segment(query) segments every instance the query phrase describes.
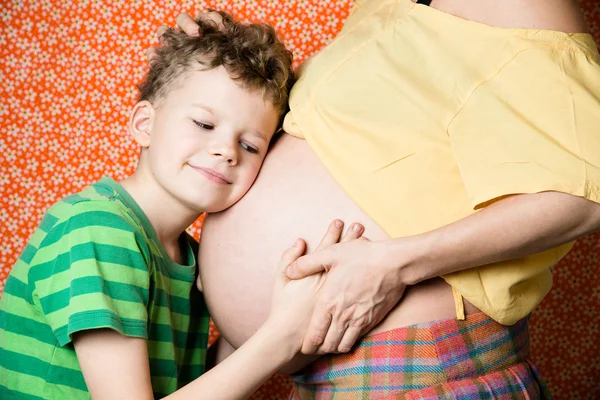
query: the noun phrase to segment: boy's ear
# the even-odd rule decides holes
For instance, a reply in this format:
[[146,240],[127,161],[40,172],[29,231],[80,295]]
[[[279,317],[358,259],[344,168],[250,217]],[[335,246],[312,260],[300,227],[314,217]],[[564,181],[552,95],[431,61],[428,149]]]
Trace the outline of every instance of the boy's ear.
[[137,103],[131,113],[129,123],[128,129],[131,136],[140,146],[144,148],[150,146],[152,126],[154,122],[155,110],[152,104],[148,101],[145,100]]

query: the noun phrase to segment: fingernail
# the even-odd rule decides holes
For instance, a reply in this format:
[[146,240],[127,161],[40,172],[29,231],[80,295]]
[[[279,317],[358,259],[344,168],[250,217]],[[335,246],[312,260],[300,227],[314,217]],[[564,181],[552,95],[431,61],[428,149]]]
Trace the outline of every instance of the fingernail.
[[286,275],[289,276],[293,276],[294,272],[294,270],[293,266],[288,266],[287,270],[286,271]]
[[293,247],[300,247],[301,245],[301,241],[300,239],[296,239],[293,245]]
[[335,227],[340,228],[343,226],[343,222],[340,220],[335,220]]
[[361,230],[362,230],[362,226],[361,226],[358,224],[354,224],[352,229],[357,232]]

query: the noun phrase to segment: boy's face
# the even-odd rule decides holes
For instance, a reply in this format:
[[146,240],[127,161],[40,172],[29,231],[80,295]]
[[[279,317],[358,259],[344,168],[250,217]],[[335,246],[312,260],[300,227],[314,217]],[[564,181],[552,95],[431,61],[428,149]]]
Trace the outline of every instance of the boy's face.
[[[134,110],[131,123],[133,130],[146,128],[149,132],[147,144],[137,139],[143,147],[142,157],[147,157],[140,164],[149,170],[152,179],[179,202],[197,212],[218,212],[230,207],[244,195],[254,182],[267,152],[270,141],[277,127],[279,116],[273,105],[264,99],[262,93],[243,89],[231,79],[223,66],[207,71],[192,71],[187,74],[182,85],[169,92],[165,99],[154,109],[147,101],[145,106],[138,104],[135,109],[146,106],[146,110]],[[145,121],[143,115],[136,124],[136,116],[139,112],[151,114]]]

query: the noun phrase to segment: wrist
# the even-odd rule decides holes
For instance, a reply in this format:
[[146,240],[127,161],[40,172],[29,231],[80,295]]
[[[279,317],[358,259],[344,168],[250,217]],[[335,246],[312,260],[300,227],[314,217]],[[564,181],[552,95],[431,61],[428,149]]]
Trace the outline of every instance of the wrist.
[[300,333],[301,329],[296,329],[293,325],[280,323],[275,316],[270,316],[257,333],[259,334],[267,339],[270,347],[274,352],[273,356],[277,359],[279,364],[283,364],[289,361],[300,352],[302,344],[303,337]]
[[390,264],[394,270],[397,281],[401,284],[406,285],[413,285],[423,281],[435,277],[430,274],[431,261],[434,249],[432,245],[432,234],[422,234],[396,239],[390,239],[389,252]]

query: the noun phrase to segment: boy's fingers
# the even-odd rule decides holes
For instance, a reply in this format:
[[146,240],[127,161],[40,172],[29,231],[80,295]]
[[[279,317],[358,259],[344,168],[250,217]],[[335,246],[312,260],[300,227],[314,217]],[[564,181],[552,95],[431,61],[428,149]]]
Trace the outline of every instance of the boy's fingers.
[[342,238],[341,242],[343,242],[360,238],[361,236],[364,232],[364,227],[362,224],[358,223],[353,223],[347,231],[343,238]]
[[305,248],[305,242],[301,239],[297,239],[293,246],[286,249],[282,255],[280,262],[279,268],[285,276],[285,271],[287,266],[288,266],[298,259],[304,252]]
[[177,26],[184,32],[189,36],[198,36],[199,34],[198,30],[198,26],[189,14],[185,13],[180,13],[176,19]]
[[301,279],[308,276],[325,271],[326,272],[331,269],[331,264],[328,260],[329,250],[323,250],[325,251],[311,253],[311,254],[297,259],[288,266],[285,271],[289,279]]
[[332,245],[338,242],[341,236],[344,224],[342,220],[336,219],[329,226],[326,233],[319,244],[315,251],[319,251],[321,249]]

